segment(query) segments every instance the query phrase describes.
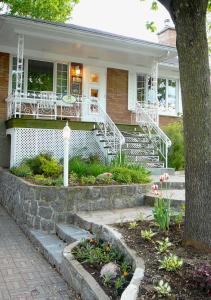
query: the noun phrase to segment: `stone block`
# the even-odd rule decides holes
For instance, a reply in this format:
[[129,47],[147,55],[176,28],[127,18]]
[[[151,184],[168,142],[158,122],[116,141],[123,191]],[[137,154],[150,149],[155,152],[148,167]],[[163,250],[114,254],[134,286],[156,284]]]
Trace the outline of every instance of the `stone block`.
[[45,219],[51,219],[53,212],[53,211],[51,207],[44,207],[40,206],[39,209],[38,213],[40,217],[44,218]]

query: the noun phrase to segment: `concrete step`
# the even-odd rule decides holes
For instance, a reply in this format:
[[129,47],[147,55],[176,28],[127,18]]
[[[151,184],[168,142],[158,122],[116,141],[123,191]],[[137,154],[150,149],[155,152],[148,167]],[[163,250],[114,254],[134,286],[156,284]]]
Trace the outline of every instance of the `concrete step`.
[[[171,206],[175,208],[177,208],[181,206],[181,205],[185,203],[185,190],[176,190],[170,189],[172,190],[162,190],[161,192],[161,196],[162,198],[171,200]],[[144,198],[144,204],[148,206],[153,206],[156,198],[158,197],[151,192],[150,192],[146,194]]]
[[[144,165],[150,170],[161,169],[164,169],[164,163],[162,162],[148,162]],[[153,172],[152,174],[154,174]]]
[[42,232],[42,231],[31,229],[30,232],[30,237],[34,243],[39,249],[40,251],[50,263],[51,265],[56,267],[58,271],[59,269],[60,271],[62,260],[62,254],[64,249],[67,245],[64,241],[60,240],[55,234],[50,234]]
[[135,149],[123,148],[123,152],[127,155],[132,155],[130,156],[135,155],[155,155],[155,150],[151,149],[143,149],[145,148]]
[[125,142],[128,143],[148,143],[150,141],[148,137],[146,136],[139,136],[135,137],[127,136],[125,138]]
[[128,155],[127,158],[128,161],[131,162],[129,161],[136,163],[134,162],[139,162],[154,163],[159,163],[159,156],[154,156],[156,155],[151,156],[147,155],[148,156],[144,155]]
[[153,144],[147,143],[126,143],[123,145],[123,149],[153,149],[154,151],[154,147]]
[[78,216],[84,219],[89,222],[92,222],[98,224],[102,224],[104,225],[109,224],[120,223],[128,221],[133,221],[143,219],[148,219],[152,218],[152,208],[148,206],[139,206],[139,207],[120,209],[107,210],[101,211],[81,212],[77,213]]
[[65,242],[69,244],[76,241],[80,241],[80,240],[89,238],[92,235],[87,231],[85,230],[75,226],[71,224],[67,224],[59,223],[61,224],[56,224],[56,233],[59,238]]
[[[158,178],[154,178],[154,182],[158,183],[159,181],[159,176],[165,173],[168,173],[169,175],[173,175],[174,177],[175,173],[175,169],[171,168],[166,168],[164,167],[164,163],[161,162],[162,166],[160,167],[157,166],[156,168],[152,167],[149,164],[148,168],[152,175],[156,176]],[[183,187],[184,189],[184,184]]]

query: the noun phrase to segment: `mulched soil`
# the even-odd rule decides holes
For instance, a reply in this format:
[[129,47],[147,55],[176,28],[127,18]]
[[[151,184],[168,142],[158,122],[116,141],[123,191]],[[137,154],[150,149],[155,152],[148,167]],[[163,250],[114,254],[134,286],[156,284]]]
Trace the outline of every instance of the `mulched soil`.
[[[110,299],[115,300],[119,300],[120,298],[120,296],[118,296],[116,291],[115,288],[107,286],[104,285],[103,282],[102,278],[100,276],[100,272],[102,268],[102,265],[90,265],[86,263],[82,263],[83,267],[91,274],[101,287],[109,297]],[[128,277],[129,283],[132,277],[130,274]],[[121,292],[126,288],[128,284],[126,284],[125,286],[124,284],[124,288]]]
[[[183,225],[181,225],[179,229],[177,225],[171,225],[168,233],[159,232],[158,227],[151,221],[138,221],[138,226],[134,229],[128,229],[128,223],[113,225],[115,227],[121,232],[128,246],[136,251],[137,255],[143,258],[145,262],[145,276],[140,288],[140,296],[139,300],[160,299],[153,287],[162,279],[170,284],[172,291],[172,295],[167,299],[178,300],[192,300],[211,299],[211,296],[206,295],[203,291],[199,290],[194,282],[193,273],[196,267],[200,266],[205,263],[211,265],[211,254],[203,254],[190,247],[185,247],[182,245]],[[173,244],[170,249],[170,253],[174,253],[184,261],[182,268],[174,272],[168,272],[164,270],[159,270],[159,264],[158,260],[162,259],[165,255],[157,254],[155,250],[155,241],[163,239],[168,236],[171,243]],[[149,229],[149,228],[158,233],[153,237],[153,241],[146,241],[141,236],[141,230]]]

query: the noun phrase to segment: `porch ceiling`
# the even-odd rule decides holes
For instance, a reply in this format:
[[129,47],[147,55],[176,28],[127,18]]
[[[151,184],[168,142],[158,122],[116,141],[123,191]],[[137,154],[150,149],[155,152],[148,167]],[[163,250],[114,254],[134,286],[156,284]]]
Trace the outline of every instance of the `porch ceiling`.
[[85,60],[98,60],[127,65],[140,66],[149,66],[155,58],[165,57],[167,54],[171,56],[176,56],[176,52],[175,48],[169,47],[165,47],[150,43],[133,39],[122,38],[114,35],[85,31],[74,27],[70,28],[64,26],[38,22],[34,22],[27,19],[0,16],[0,41],[1,39],[0,51],[10,52],[15,54],[17,47],[17,33],[23,33],[25,36],[25,54],[34,57],[41,57],[50,59],[54,56],[57,56],[59,60],[67,61],[71,58],[81,58]]

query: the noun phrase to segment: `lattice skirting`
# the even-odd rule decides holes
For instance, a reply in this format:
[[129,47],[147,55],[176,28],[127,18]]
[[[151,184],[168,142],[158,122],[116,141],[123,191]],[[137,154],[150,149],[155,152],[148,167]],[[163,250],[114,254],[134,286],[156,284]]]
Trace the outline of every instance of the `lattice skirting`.
[[[11,152],[10,167],[19,165],[25,158],[30,158],[35,156],[41,153],[51,153],[55,158],[59,159],[63,158],[63,150],[64,152],[63,143],[62,130],[54,129],[46,129],[24,128],[13,128],[7,130],[7,134],[11,136]],[[98,154],[103,161],[104,155],[98,144],[92,131],[88,131],[72,130],[70,142],[69,147],[69,156],[72,157],[78,155],[82,155],[87,158],[90,154]]]

